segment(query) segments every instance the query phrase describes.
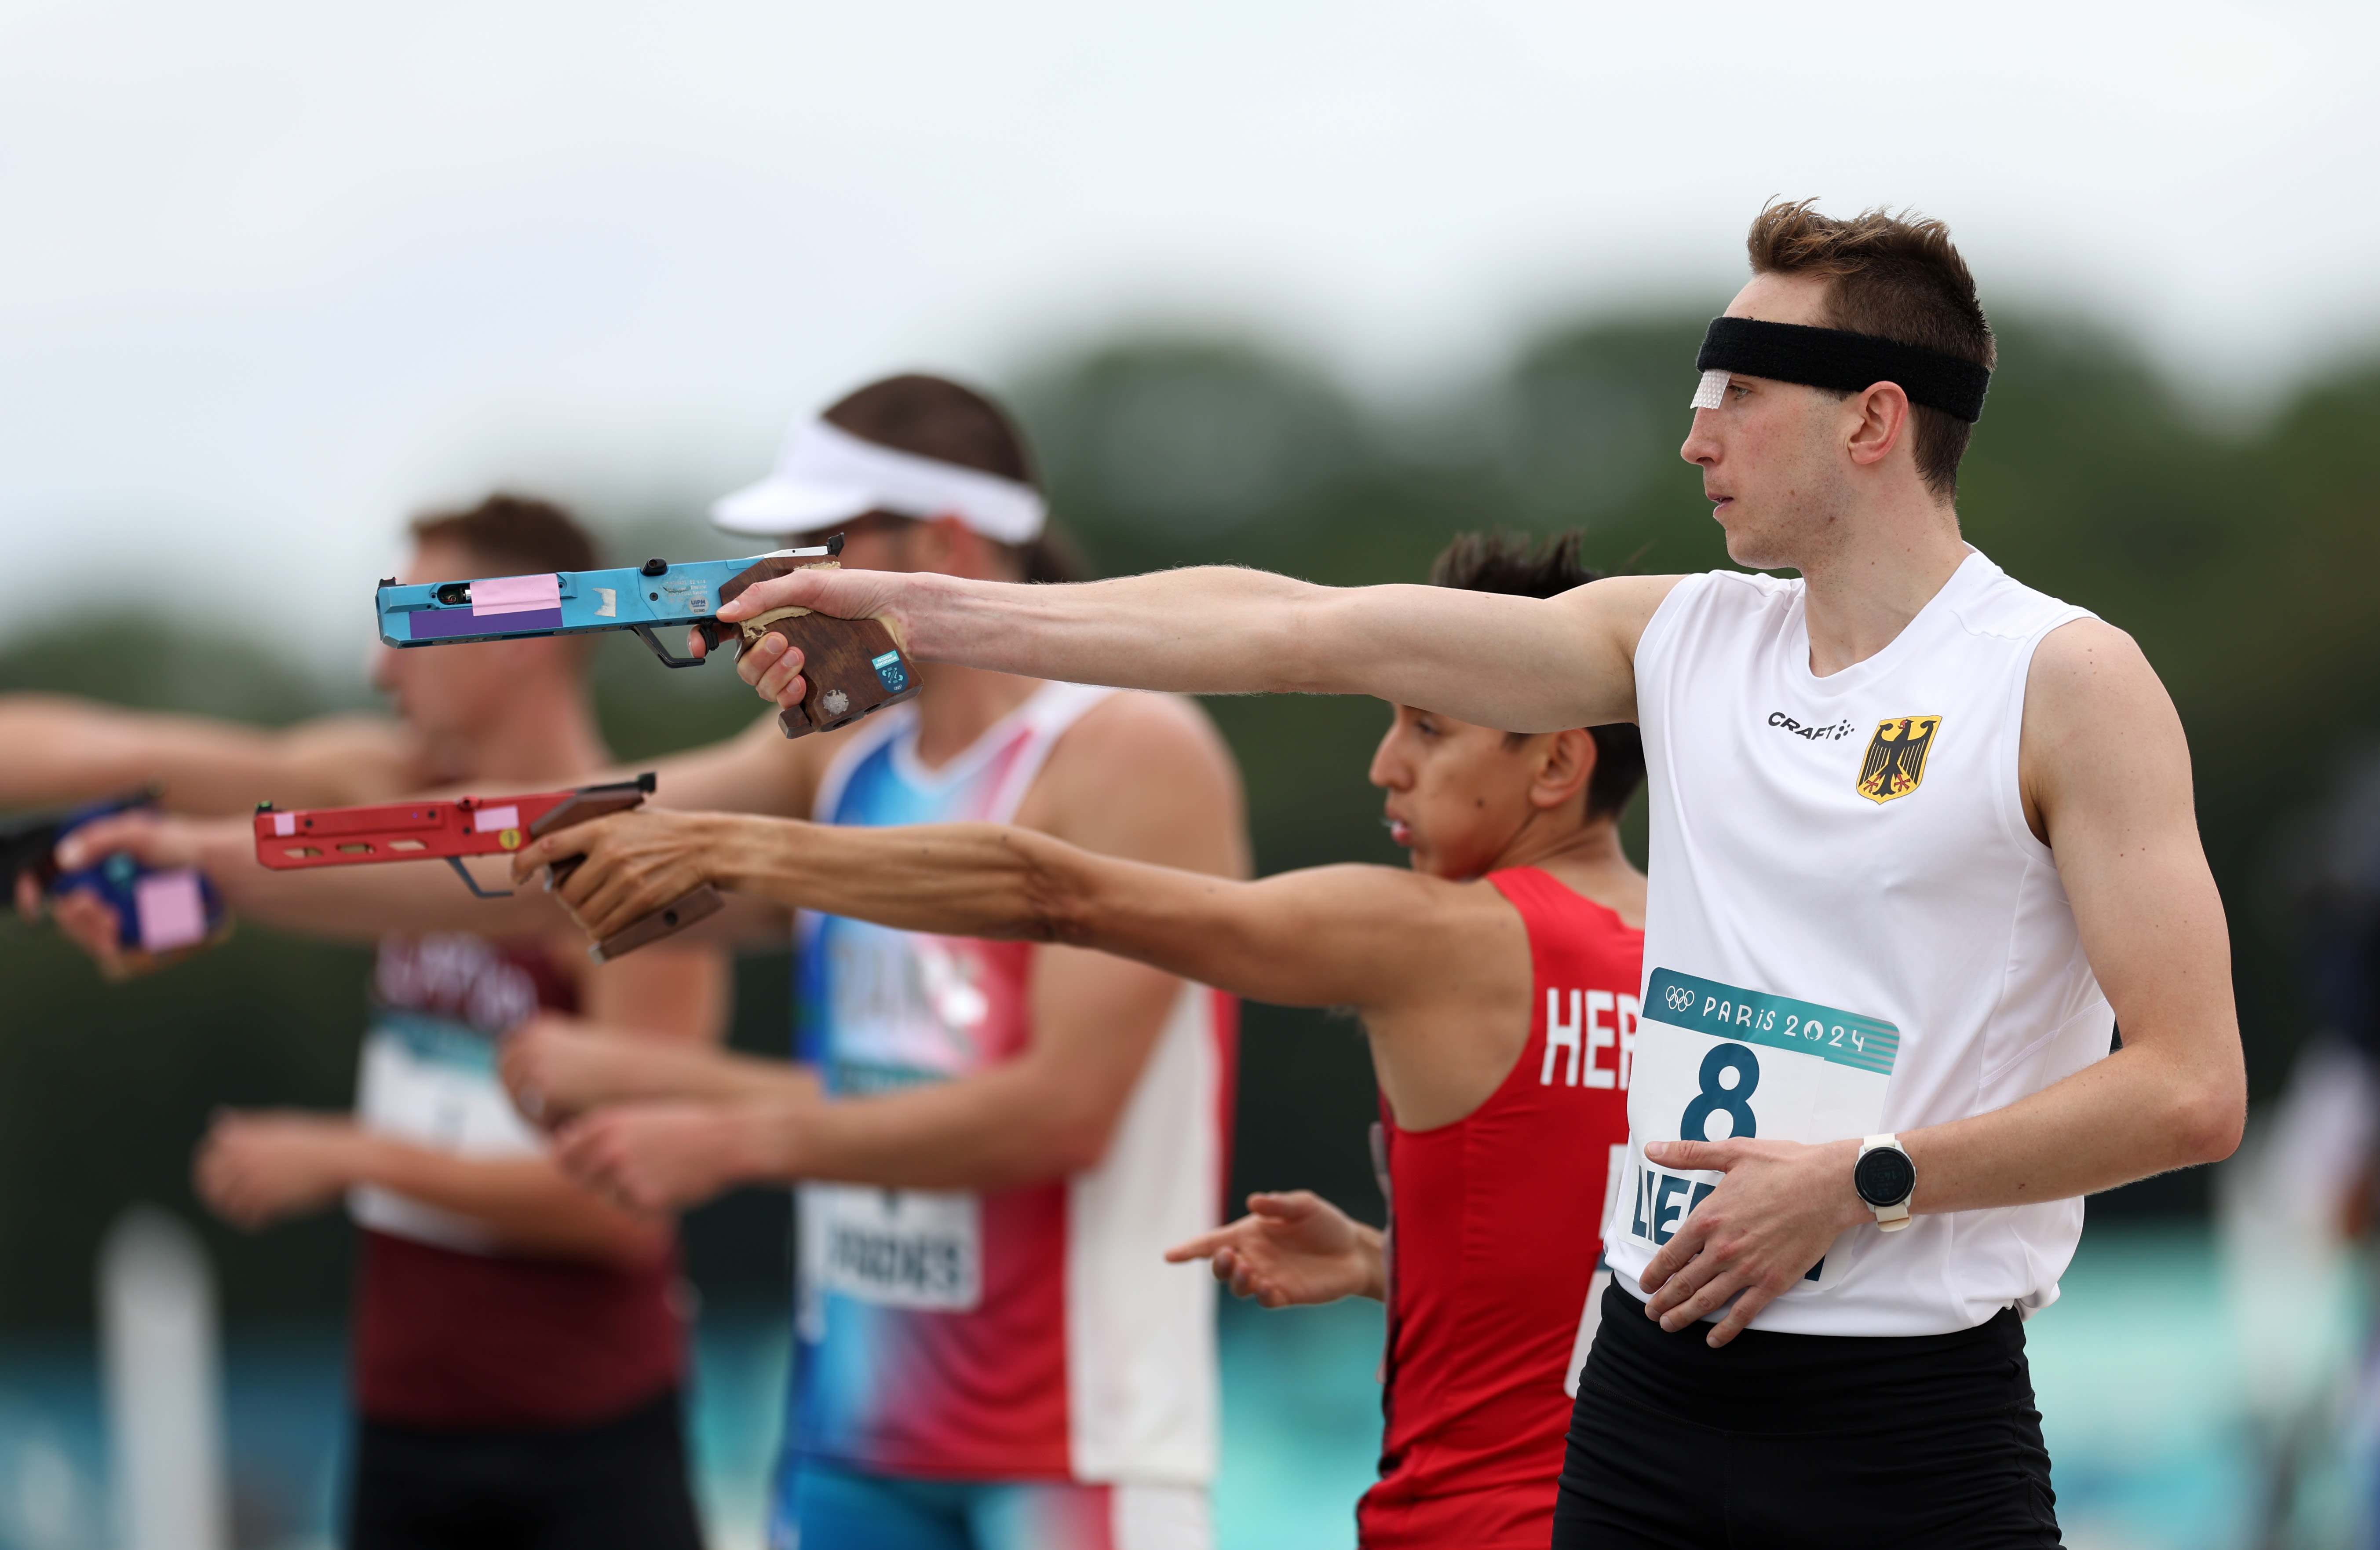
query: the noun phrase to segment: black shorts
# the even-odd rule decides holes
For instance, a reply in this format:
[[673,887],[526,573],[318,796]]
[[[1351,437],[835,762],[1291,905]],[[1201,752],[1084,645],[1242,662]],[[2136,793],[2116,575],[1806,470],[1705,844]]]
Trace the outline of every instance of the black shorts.
[[1560,1550],[1791,1550],[1802,1545],[1839,1550],[2034,1550],[2059,1545],[2048,1462],[2025,1359],[2022,1323],[2012,1309],[1967,1332],[1914,1337],[1829,1336],[1745,1331],[1717,1351],[1706,1345],[1708,1324],[1667,1335],[1616,1285],[1606,1290],[1600,1324],[1579,1385],[1557,1504],[1553,1544]]
[[364,1421],[359,1427],[347,1541],[349,1550],[698,1550],[702,1537],[687,1481],[678,1397],[672,1392],[615,1419],[580,1427],[490,1432],[433,1430]]

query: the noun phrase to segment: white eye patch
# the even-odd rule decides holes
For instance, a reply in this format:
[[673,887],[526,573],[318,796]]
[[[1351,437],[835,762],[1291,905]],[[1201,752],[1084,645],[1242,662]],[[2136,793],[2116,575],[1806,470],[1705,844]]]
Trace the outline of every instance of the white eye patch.
[[1697,410],[1720,407],[1730,378],[1730,372],[1725,370],[1711,370],[1702,373],[1697,388],[1690,402],[1690,408]]

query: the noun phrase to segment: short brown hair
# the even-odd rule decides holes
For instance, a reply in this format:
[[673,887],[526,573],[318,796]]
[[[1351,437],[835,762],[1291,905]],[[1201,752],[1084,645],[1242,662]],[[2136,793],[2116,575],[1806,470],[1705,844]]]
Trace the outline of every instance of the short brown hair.
[[[1550,538],[1540,548],[1526,535],[1503,531],[1459,534],[1433,561],[1428,579],[1430,585],[1548,599],[1602,578],[1579,557],[1584,533],[1575,530]],[[1640,728],[1633,723],[1617,723],[1588,728],[1597,749],[1597,763],[1589,778],[1585,815],[1589,820],[1620,814],[1645,779],[1645,766]]]
[[467,508],[428,512],[413,519],[408,528],[417,543],[449,543],[465,548],[492,573],[528,574],[599,569],[602,559],[595,541],[567,510],[555,503],[501,491]]
[[[1806,275],[1828,281],[1824,325],[1916,346],[1990,369],[1996,362],[1996,345],[1969,270],[1941,221],[1893,215],[1879,208],[1845,220],[1818,214],[1807,200],[1789,203],[1771,201],[1753,222],[1746,246],[1754,274]],[[1912,404],[1912,448],[1918,470],[1933,494],[1946,498],[1955,493],[1957,470],[1970,441],[1971,424],[1933,407]]]
[[[1038,489],[1039,482],[1027,442],[1011,418],[990,397],[946,378],[922,373],[904,373],[872,383],[851,393],[823,411],[821,418],[842,430],[877,445],[988,473]],[[1062,532],[1046,528],[1042,534],[1024,545],[1009,545],[1028,581],[1051,582],[1080,580],[1085,572],[1077,549]]]

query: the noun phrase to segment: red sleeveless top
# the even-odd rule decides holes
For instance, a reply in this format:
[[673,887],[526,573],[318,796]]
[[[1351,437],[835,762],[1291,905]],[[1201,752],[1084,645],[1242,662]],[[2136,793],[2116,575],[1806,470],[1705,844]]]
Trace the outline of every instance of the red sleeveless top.
[[1626,1087],[1636,1029],[1644,934],[1540,871],[1527,867],[1495,873],[1487,879],[1523,916],[1533,961],[1530,1033],[1516,1063],[1496,1092],[1465,1119],[1429,1130],[1407,1131],[1384,1119],[1391,1210],[1381,1476],[1358,1505],[1359,1542],[1367,1550],[1443,1544],[1540,1550],[1548,1541],[1571,1404],[1564,1384],[1598,1262],[1611,1161],[1627,1143]]

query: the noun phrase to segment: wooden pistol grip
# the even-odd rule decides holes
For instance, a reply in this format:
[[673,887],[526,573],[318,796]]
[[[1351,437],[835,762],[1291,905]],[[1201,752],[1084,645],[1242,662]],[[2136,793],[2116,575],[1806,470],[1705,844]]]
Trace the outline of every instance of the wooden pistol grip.
[[597,964],[610,962],[643,946],[657,942],[722,910],[725,900],[713,885],[702,884],[662,909],[646,916],[589,948],[589,956]]
[[795,607],[761,614],[741,627],[746,650],[771,633],[803,651],[805,691],[800,706],[780,710],[780,726],[787,738],[798,737],[814,730],[833,730],[886,706],[914,698],[919,688],[914,666],[889,628],[880,619],[845,619]]

